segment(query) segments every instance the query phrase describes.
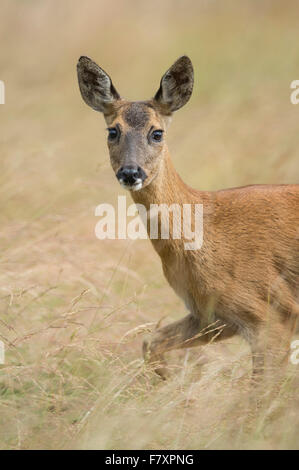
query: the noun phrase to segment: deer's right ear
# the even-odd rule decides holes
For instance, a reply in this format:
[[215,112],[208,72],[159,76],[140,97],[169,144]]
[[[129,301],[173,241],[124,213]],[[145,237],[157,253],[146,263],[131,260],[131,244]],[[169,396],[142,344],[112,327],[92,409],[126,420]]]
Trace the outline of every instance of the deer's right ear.
[[108,114],[114,102],[120,99],[120,96],[113,85],[111,79],[107,73],[88,57],[83,56],[78,60],[77,68],[79,87],[84,101],[95,110]]
[[191,60],[186,56],[182,56],[177,60],[163,76],[160,83],[160,87],[155,96],[154,99],[159,106],[160,104],[161,111],[167,114],[170,114],[185,105],[188,101],[192,93],[194,80],[194,74]]

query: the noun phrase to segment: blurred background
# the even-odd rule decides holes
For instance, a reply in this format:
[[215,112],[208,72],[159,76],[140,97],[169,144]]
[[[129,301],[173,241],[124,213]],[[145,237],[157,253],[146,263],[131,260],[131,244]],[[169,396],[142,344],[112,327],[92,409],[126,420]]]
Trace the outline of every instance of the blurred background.
[[148,241],[98,241],[94,235],[96,206],[104,201],[116,204],[118,194],[124,194],[110,168],[104,118],[90,109],[82,102],[77,83],[76,63],[80,55],[88,55],[108,72],[121,95],[131,100],[148,99],[156,93],[162,73],[181,55],[188,54],[196,69],[194,92],[189,104],[175,115],[167,138],[175,166],[185,182],[199,189],[210,190],[256,183],[299,183],[299,107],[290,103],[290,83],[299,77],[299,2],[269,0],[233,1],[207,0],[99,1],[1,0],[0,79],[5,83],[6,103],[0,106],[0,338],[6,347],[6,362],[0,368],[0,448],[162,448],[298,448],[298,400],[296,392],[297,374],[294,367],[277,400],[257,414],[248,412],[248,386],[251,368],[247,346],[237,337],[224,346],[209,345],[204,351],[180,351],[170,355],[174,371],[172,379],[165,384],[145,368],[140,358],[142,338],[163,316],[165,324],[184,315],[184,307],[164,280],[159,260]]

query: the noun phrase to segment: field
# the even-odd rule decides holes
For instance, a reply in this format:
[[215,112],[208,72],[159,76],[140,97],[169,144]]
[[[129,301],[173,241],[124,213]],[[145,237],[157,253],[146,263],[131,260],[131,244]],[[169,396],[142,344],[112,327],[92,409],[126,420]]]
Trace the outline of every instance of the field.
[[299,2],[267,1],[140,1],[74,1],[1,0],[0,79],[5,83],[6,103],[0,106],[0,240],[1,256],[0,279],[0,338],[5,344],[5,363],[0,366],[0,449],[261,449],[295,449],[299,447],[299,373],[299,367],[291,364],[277,394],[268,398],[265,383],[263,407],[255,409],[249,399],[251,363],[248,345],[238,336],[220,345],[210,344],[204,348],[170,353],[169,360],[173,371],[170,381],[162,382],[141,360],[141,341],[161,320],[165,324],[183,316],[186,310],[164,279],[159,260],[148,240],[98,240],[95,236],[95,207],[103,202],[116,204],[118,195],[123,193],[110,167],[104,120],[83,103],[78,88],[75,65],[80,55],[89,55],[109,73],[121,94],[128,99],[147,99],[156,92],[162,74],[181,54],[189,54],[195,69],[195,85],[192,101],[175,115],[167,137],[174,164],[185,181],[196,188],[210,190],[256,183],[299,183],[299,107],[290,103],[291,82],[299,77]]

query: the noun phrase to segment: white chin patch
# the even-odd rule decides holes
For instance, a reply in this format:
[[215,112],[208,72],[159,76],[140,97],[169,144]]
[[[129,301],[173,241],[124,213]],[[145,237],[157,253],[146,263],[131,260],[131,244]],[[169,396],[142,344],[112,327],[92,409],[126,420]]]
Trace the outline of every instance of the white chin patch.
[[142,180],[140,179],[138,179],[134,185],[131,189],[131,190],[136,191],[140,190],[142,188],[143,184]]
[[133,191],[137,191],[141,189],[143,185],[142,179],[140,178],[138,178],[134,184],[135,185],[128,185],[124,183],[122,179],[119,180],[120,185],[127,190]]

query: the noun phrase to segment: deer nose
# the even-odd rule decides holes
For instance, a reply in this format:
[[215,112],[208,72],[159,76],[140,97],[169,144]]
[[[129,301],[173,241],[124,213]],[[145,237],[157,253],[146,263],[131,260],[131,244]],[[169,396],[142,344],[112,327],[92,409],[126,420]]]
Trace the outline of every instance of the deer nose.
[[139,179],[140,181],[144,180],[143,174],[144,174],[143,170],[139,167],[137,167],[126,166],[120,168],[116,175],[119,180],[126,185],[133,186]]

